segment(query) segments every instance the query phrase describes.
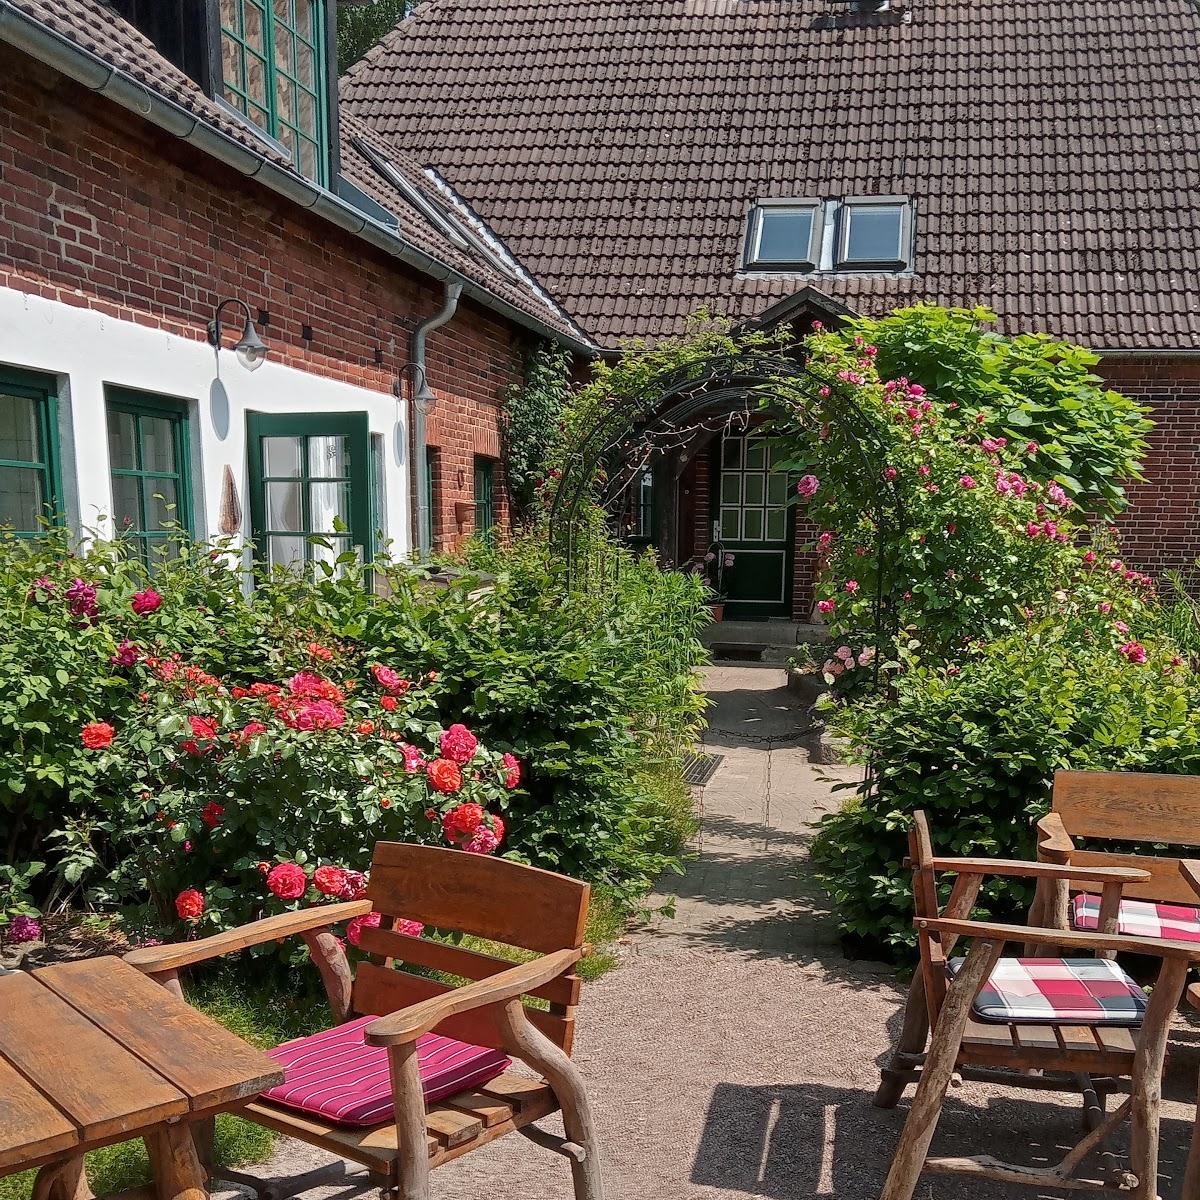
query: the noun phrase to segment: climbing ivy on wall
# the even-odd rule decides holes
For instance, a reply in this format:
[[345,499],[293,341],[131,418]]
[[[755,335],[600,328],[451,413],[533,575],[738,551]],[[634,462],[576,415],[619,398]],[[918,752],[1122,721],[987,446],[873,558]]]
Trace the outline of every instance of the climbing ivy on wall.
[[550,462],[554,447],[560,439],[561,423],[570,393],[570,353],[547,342],[535,344],[526,356],[523,383],[506,389],[501,431],[505,470],[515,515],[526,523],[533,513],[539,486],[551,469]]

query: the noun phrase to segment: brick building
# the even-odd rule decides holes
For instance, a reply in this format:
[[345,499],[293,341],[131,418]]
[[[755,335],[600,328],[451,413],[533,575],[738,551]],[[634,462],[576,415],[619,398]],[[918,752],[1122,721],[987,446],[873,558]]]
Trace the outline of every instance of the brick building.
[[[1200,553],[1200,34],[1200,7],[1192,0],[642,0],[597,0],[577,5],[531,0],[427,0],[342,78],[343,109],[443,173],[605,353],[627,338],[674,334],[701,304],[749,324],[882,311],[917,301],[993,308],[1006,332],[1042,331],[1095,349],[1110,383],[1150,403],[1157,423],[1143,485],[1135,485],[1124,525],[1126,556],[1148,568],[1189,567]],[[750,435],[702,445],[657,466],[637,494],[635,529],[681,560],[705,548],[715,533],[764,566],[743,588],[739,615],[806,614],[814,564],[796,549],[804,535],[773,500],[769,452]]]
[[[332,62],[335,5],[327,0],[172,2],[153,0],[0,0],[0,525],[31,534],[46,515],[79,529],[117,530],[150,555],[172,519],[201,536],[253,537],[273,564],[329,555],[306,535],[332,536],[333,552],[391,544],[401,554],[430,537],[440,545],[507,517],[498,428],[501,389],[521,379],[523,357],[532,340],[550,338],[586,354],[590,343],[452,189],[384,137],[337,111]],[[220,349],[209,344],[210,322],[220,318]]]

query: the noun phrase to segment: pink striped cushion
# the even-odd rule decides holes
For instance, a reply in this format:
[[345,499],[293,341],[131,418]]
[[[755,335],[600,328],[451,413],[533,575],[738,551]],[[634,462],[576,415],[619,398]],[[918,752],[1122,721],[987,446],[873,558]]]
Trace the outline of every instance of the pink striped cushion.
[[[284,1083],[264,1093],[262,1098],[277,1104],[319,1115],[345,1126],[371,1126],[388,1122],[394,1114],[386,1049],[365,1044],[364,1029],[378,1018],[368,1015],[316,1034],[288,1042],[269,1052],[269,1056],[286,1068]],[[479,1086],[506,1071],[512,1061],[498,1050],[482,1048],[433,1033],[423,1036],[418,1043],[419,1068],[426,1103]]]

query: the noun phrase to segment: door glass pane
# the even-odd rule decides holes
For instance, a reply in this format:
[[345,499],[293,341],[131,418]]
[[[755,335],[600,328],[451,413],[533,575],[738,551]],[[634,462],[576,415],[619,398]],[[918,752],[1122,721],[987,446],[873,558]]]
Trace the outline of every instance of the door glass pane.
[[773,467],[786,460],[787,456],[787,452],[785,446],[776,440],[769,443],[769,463]]
[[720,535],[722,540],[737,539],[740,535],[740,510],[735,508],[722,508],[720,520]]
[[286,482],[270,482],[265,485],[266,499],[266,520],[268,529],[291,531],[301,531],[303,527],[301,500],[301,486],[299,482],[284,481]]
[[335,519],[345,526],[349,525],[349,488],[347,484],[336,482],[317,482],[309,485],[310,515],[310,528],[312,532],[323,534],[333,532],[335,528]]
[[25,462],[41,462],[37,425],[37,406],[35,401],[26,397],[0,395],[0,458]]
[[138,481],[137,477],[114,475],[112,479],[113,503],[113,519],[115,527],[118,532],[129,530],[142,530],[142,517]]
[[167,473],[175,473],[179,468],[175,460],[174,425],[170,419],[143,415],[140,419],[143,453],[142,470],[150,472]]
[[301,462],[301,439],[297,437],[264,437],[262,441],[264,475],[269,478],[299,478]]
[[338,435],[318,436],[308,437],[308,473],[315,478],[347,478],[349,473],[349,449],[348,438]]
[[271,566],[293,567],[304,562],[305,541],[302,537],[294,536],[273,536],[268,538],[268,561]]
[[746,440],[744,467],[748,470],[763,470],[765,466],[765,443],[761,440]]
[[740,490],[741,478],[740,474],[733,472],[727,472],[722,475],[721,486],[721,503],[729,505],[735,505],[740,503],[741,499]]
[[787,486],[788,480],[786,475],[781,473],[771,473],[767,479],[767,503],[774,505],[785,505],[787,496]]
[[736,468],[740,465],[741,457],[742,440],[738,438],[725,438],[722,447],[722,466],[732,468]]
[[111,469],[132,470],[137,468],[135,443],[136,439],[136,420],[132,413],[110,410],[108,414],[109,451]]
[[760,505],[764,503],[765,485],[766,476],[760,474],[745,474],[744,479],[744,504],[749,505]]
[[777,508],[768,509],[767,516],[766,536],[768,540],[784,540],[786,536],[786,510]]
[[743,539],[748,540],[761,540],[763,536],[764,518],[762,509],[753,508],[744,510],[743,517]]
[[36,531],[39,527],[38,517],[50,515],[43,509],[42,479],[41,471],[35,468],[0,467],[0,528],[7,526],[17,530]]
[[178,522],[180,517],[176,484],[174,480],[166,479],[147,479],[143,485],[146,495],[146,503],[150,530],[160,529],[168,523]]

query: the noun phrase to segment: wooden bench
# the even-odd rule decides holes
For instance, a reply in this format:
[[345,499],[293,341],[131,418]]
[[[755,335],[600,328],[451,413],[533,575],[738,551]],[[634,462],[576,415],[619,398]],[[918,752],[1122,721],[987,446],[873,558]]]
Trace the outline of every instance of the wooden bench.
[[[388,1050],[394,1103],[393,1119],[372,1127],[351,1127],[260,1099],[244,1109],[247,1118],[361,1164],[394,1200],[429,1200],[431,1170],[513,1131],[569,1158],[577,1200],[602,1200],[603,1190],[593,1118],[579,1072],[570,1058],[581,983],[574,969],[582,954],[590,891],[587,884],[535,868],[455,850],[381,842],[376,846],[366,898],[284,914],[196,942],[134,950],[125,960],[176,990],[179,969],[241,948],[296,934],[303,937],[323,978],[336,1022],[379,1014],[367,1028],[366,1042]],[[536,1070],[537,1079],[511,1070],[480,1086],[425,1107],[417,1059],[417,1039],[434,1031],[475,1045],[500,1049]],[[394,927],[402,919],[421,921],[427,928],[471,934],[537,954],[520,965],[438,940],[407,936]],[[380,926],[362,928],[361,947],[370,953],[353,974],[332,925],[372,911],[382,913]],[[533,1124],[561,1107],[566,1138],[557,1137]],[[405,966],[472,981],[457,987]],[[529,1007],[522,997],[538,998],[546,1008]]]

